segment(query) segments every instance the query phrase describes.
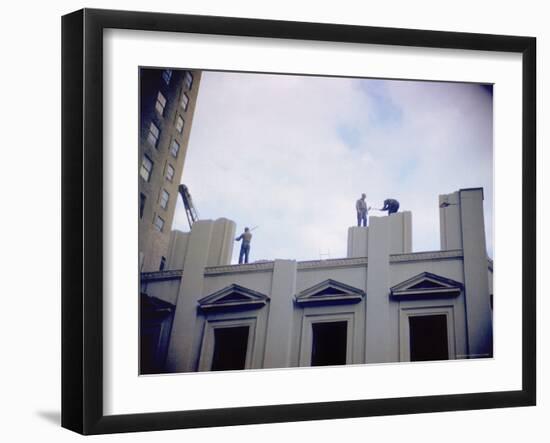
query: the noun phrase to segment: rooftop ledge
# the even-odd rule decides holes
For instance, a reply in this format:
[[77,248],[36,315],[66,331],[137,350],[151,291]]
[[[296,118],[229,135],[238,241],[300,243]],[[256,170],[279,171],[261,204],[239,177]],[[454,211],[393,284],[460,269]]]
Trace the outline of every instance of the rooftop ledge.
[[[396,263],[416,261],[455,259],[459,259],[463,257],[463,250],[446,250],[444,251],[428,251],[398,254],[394,254],[390,255],[390,263]],[[364,266],[368,264],[368,257],[359,257],[357,258],[343,258],[320,260],[316,260],[298,261],[297,266],[298,270],[321,269]],[[245,264],[237,264],[207,267],[205,269],[205,275],[214,275],[232,273],[259,272],[264,272],[273,270],[274,266],[274,261],[261,261]],[[173,270],[150,272],[141,273],[141,281],[162,280],[167,280],[179,278],[183,275],[183,270]]]

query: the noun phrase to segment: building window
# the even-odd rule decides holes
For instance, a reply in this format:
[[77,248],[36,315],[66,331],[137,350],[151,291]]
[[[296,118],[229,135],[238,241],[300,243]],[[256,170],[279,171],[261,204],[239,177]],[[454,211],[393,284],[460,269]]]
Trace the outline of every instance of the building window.
[[140,219],[143,217],[145,205],[146,200],[146,196],[144,193],[140,193],[139,213]]
[[182,95],[180,104],[184,111],[187,111],[189,100],[189,98],[186,93],[183,93]]
[[417,300],[413,302],[403,302],[399,315],[399,328],[400,332],[399,345],[400,361],[415,361],[448,360],[467,357],[467,351],[460,341],[456,342],[454,306],[439,306],[419,305]]
[[448,360],[449,356],[447,326],[447,316],[443,314],[437,315],[413,316],[409,317],[410,339],[410,361]]
[[160,115],[162,116],[164,114],[164,110],[166,105],[166,99],[163,94],[159,91],[157,97],[156,101],[155,108],[159,114]]
[[162,256],[161,259],[159,267],[159,270],[162,271],[165,269],[166,263],[166,257]]
[[189,91],[192,87],[193,81],[193,76],[190,71],[186,71],[184,75],[184,83],[188,90],[189,88]]
[[172,70],[168,69],[167,69],[163,71],[162,76],[163,79],[167,85],[169,84],[172,76]]
[[214,348],[211,371],[230,370],[240,370],[245,369],[248,344],[249,330],[249,326],[237,326],[239,327],[216,328],[214,331]]
[[160,131],[158,127],[152,122],[151,121],[149,128],[149,132],[147,138],[148,142],[153,146],[156,147],[159,139]]
[[175,125],[176,129],[180,134],[183,132],[184,126],[184,120],[179,114],[176,119],[176,123]]
[[160,206],[164,209],[166,209],[168,205],[170,195],[169,194],[165,189],[162,189],[161,195],[160,198]]
[[140,169],[140,176],[147,182],[148,182],[151,176],[152,171],[153,167],[153,162],[145,153],[142,160],[142,163]]
[[347,335],[347,322],[341,321],[339,322],[321,322],[312,324],[312,343],[311,366],[346,365]]
[[175,140],[173,140],[171,146],[170,151],[173,157],[176,158],[177,158],[180,148],[180,144]]
[[175,173],[175,169],[174,168],[171,164],[167,164],[166,173],[165,177],[168,181],[172,182],[174,178]]
[[156,230],[160,232],[162,232],[164,227],[165,222],[164,221],[161,217],[157,215],[154,221],[154,225]]

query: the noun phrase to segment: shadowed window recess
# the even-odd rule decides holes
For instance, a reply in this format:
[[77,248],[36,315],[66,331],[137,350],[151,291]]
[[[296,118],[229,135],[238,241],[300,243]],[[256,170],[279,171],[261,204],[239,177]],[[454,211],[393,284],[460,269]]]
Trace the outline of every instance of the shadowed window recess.
[[172,75],[172,71],[171,69],[167,69],[163,71],[162,77],[166,84],[169,85],[171,80]]
[[180,135],[183,131],[184,127],[184,121],[182,117],[178,115],[176,119],[176,121],[175,125],[176,129]]
[[177,158],[180,148],[180,144],[175,140],[173,140],[171,146],[170,151],[173,157],[176,158]]
[[249,326],[241,326],[239,327],[217,328],[214,332],[214,350],[211,371],[229,370],[238,370],[245,369],[249,331]]
[[160,131],[158,127],[152,122],[151,122],[149,126],[149,130],[147,138],[148,142],[154,147],[156,148],[157,146],[158,141],[160,133]]
[[164,189],[162,189],[160,197],[160,206],[164,209],[166,209],[168,205],[170,194]]
[[148,182],[151,176],[152,171],[153,167],[153,162],[148,156],[144,154],[140,170],[140,176],[147,182]]
[[184,111],[187,111],[189,100],[188,94],[184,93],[183,92],[180,103]]
[[311,366],[346,365],[347,333],[347,322],[330,322],[314,323],[312,326],[312,336],[313,334]]
[[185,86],[189,89],[191,89],[193,84],[193,76],[191,72],[187,71],[186,70],[184,77],[184,82]]
[[175,172],[175,171],[174,167],[170,164],[168,164],[166,170],[165,178],[169,181],[172,182],[174,178]]
[[157,97],[155,107],[160,116],[164,116],[164,111],[166,104],[167,101],[163,94],[159,91]]
[[163,218],[157,215],[154,222],[154,226],[157,231],[162,232],[165,224],[165,222]]
[[409,317],[410,336],[410,357],[411,361],[449,360],[447,325],[447,319],[446,315],[431,315],[429,316],[413,316]]

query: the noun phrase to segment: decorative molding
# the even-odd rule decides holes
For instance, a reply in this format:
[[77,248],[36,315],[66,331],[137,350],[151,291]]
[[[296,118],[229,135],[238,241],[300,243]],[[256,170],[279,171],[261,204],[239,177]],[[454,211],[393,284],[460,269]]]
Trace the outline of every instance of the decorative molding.
[[183,276],[183,270],[181,269],[179,270],[168,270],[164,271],[146,272],[142,272],[140,276],[142,282],[156,281],[160,280],[179,279]]
[[274,261],[263,261],[254,263],[244,264],[227,265],[219,266],[214,266],[205,268],[205,275],[213,275],[230,273],[253,272],[268,271],[272,271],[274,267]]
[[362,266],[366,266],[368,262],[368,257],[361,257],[359,258],[346,258],[332,259],[322,260],[302,261],[297,263],[297,270],[311,269],[332,268],[345,267]]
[[452,259],[463,258],[463,250],[458,250],[432,251],[423,252],[419,252],[402,254],[394,254],[390,255],[390,263],[404,262],[413,261],[423,261],[443,259]]
[[236,284],[232,284],[224,288],[198,300],[199,310],[207,311],[234,308],[243,309],[257,309],[265,306],[270,299],[264,294]]
[[[301,261],[297,263],[297,270],[336,268],[346,267],[363,266],[368,265],[368,257],[361,257],[357,258],[344,258],[321,260],[317,260]],[[274,265],[274,261],[262,261],[248,264],[240,264],[206,267],[204,272],[205,276],[233,273],[273,271]],[[414,261],[422,261],[442,259],[452,259],[463,258],[463,250],[449,250],[447,251],[432,251],[390,255],[390,263],[394,263]],[[147,272],[143,272],[140,277],[142,282],[156,281],[181,278],[183,274],[183,269],[173,270]],[[492,270],[492,260],[488,258],[489,269]]]
[[363,290],[351,286],[331,279],[326,280],[300,292],[296,295],[295,300],[296,304],[304,306],[315,304],[315,305],[333,303],[357,303],[361,301],[366,294]]
[[390,288],[390,297],[399,298],[411,298],[428,297],[433,298],[450,297],[459,296],[463,288],[463,284],[454,280],[427,272],[423,272],[401,283]]

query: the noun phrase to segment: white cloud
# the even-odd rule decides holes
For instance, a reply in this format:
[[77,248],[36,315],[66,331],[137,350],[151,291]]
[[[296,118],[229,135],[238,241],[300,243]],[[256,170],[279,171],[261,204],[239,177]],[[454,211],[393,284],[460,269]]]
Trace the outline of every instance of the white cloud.
[[[347,228],[355,223],[354,201],[365,191],[369,205],[380,207],[384,198],[393,197],[400,201],[402,209],[413,211],[413,250],[439,249],[438,195],[469,187],[484,187],[488,248],[492,253],[492,97],[478,85],[227,73],[203,72],[182,182],[187,184],[202,218],[226,217],[235,220],[240,231],[245,226],[259,225],[252,242],[251,260],[281,258],[314,259],[329,251],[332,258],[346,256]],[[188,229],[182,205],[178,204],[174,226],[179,229]]]

